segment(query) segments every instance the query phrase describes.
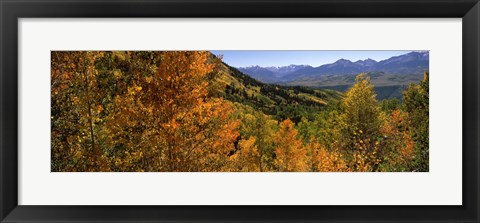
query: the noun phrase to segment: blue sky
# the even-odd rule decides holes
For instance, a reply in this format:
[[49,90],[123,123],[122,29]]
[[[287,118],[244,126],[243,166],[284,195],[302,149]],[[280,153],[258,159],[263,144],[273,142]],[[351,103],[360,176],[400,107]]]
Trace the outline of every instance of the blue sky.
[[310,65],[316,67],[325,64],[332,63],[340,59],[347,59],[353,62],[370,58],[377,61],[385,60],[393,56],[397,56],[411,52],[411,50],[407,51],[301,51],[265,50],[267,51],[259,50],[216,50],[211,52],[216,55],[223,55],[223,61],[232,66],[237,67],[244,67],[257,65],[265,67],[270,66],[286,66],[291,64],[300,65]]

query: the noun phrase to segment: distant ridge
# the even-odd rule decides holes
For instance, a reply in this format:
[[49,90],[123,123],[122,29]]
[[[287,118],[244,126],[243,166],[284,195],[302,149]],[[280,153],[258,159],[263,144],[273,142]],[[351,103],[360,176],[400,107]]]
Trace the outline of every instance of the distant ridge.
[[[280,67],[263,67],[257,66],[243,67],[237,68],[242,72],[260,81],[268,83],[290,84],[301,83],[307,81],[314,81],[316,84],[309,83],[308,86],[323,86],[319,82],[326,76],[346,76],[355,75],[362,72],[373,73],[387,75],[406,75],[423,77],[423,73],[429,70],[429,51],[412,51],[412,52],[380,61],[376,61],[369,58],[353,62],[345,59],[340,59],[333,63],[314,67],[307,65],[292,65]],[[395,83],[385,83],[391,85]],[[342,84],[348,84],[347,82]]]

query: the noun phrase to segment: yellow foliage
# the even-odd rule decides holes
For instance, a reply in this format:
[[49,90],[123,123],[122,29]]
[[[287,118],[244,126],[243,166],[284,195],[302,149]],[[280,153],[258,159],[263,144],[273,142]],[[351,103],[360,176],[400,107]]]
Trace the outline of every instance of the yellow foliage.
[[230,158],[231,165],[232,167],[231,171],[257,172],[261,171],[260,170],[260,166],[261,158],[258,149],[256,145],[256,138],[253,136],[246,140],[244,139],[240,140],[238,144],[238,149]]
[[275,152],[276,154],[276,164],[280,172],[284,172],[305,171],[306,169],[306,150],[302,146],[301,140],[297,138],[298,131],[294,129],[294,124],[289,118],[280,123],[279,129],[277,133],[274,138],[276,146]]

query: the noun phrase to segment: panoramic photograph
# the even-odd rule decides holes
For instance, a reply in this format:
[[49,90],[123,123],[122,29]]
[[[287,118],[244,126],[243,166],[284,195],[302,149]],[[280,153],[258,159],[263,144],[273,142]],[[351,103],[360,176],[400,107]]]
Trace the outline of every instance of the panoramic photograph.
[[288,50],[214,50],[210,51],[51,51],[51,172],[429,172],[429,51],[419,50],[304,51]]

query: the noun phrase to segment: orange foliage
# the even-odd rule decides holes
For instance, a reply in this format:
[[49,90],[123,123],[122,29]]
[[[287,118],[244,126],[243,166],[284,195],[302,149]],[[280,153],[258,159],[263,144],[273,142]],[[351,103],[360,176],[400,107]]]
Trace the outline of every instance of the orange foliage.
[[[116,162],[125,169],[138,168],[154,171],[209,171],[217,169],[227,162],[227,154],[233,150],[233,142],[239,134],[236,130],[238,122],[228,120],[232,110],[230,105],[221,99],[208,98],[206,75],[213,70],[214,64],[208,62],[206,52],[175,52],[157,52],[156,57],[160,59],[158,69],[150,75],[143,73],[136,74],[136,80],[123,95],[117,95],[115,99],[117,106],[113,116],[106,125],[109,132],[110,141],[117,145],[124,145],[126,149],[123,157]],[[142,151],[141,155],[138,151]]]
[[328,151],[326,147],[322,145],[315,140],[312,139],[306,147],[309,154],[310,154],[309,159],[310,159],[311,171],[320,172],[343,172],[348,170],[346,163],[342,155],[339,151]]
[[238,136],[238,122],[230,119],[232,105],[220,98],[209,98],[207,90],[209,84],[207,75],[212,72],[218,61],[210,60],[207,52],[199,51],[190,52],[173,51],[169,52],[52,52],[52,169],[66,171],[106,171],[110,169],[117,171],[215,171],[228,163],[228,154],[235,149],[233,143]]
[[97,58],[102,57],[103,53],[99,52],[87,52],[79,51],[77,52],[52,52],[51,59],[51,89],[52,93],[51,98],[52,108],[51,112],[52,128],[52,169],[61,169],[69,171],[107,171],[109,170],[106,158],[103,153],[101,146],[98,145],[97,130],[97,125],[100,121],[99,116],[103,108],[99,105],[98,100],[102,95],[97,83],[94,62]]
[[414,142],[412,138],[412,134],[408,128],[407,118],[407,114],[398,109],[393,111],[390,117],[382,128],[382,131],[386,138],[385,146],[388,150],[385,155],[388,160],[388,163],[396,170],[401,167],[408,169],[408,165],[414,157]]
[[305,171],[306,166],[305,164],[306,156],[306,151],[303,149],[301,140],[296,138],[298,133],[294,128],[294,124],[289,118],[280,123],[279,130],[275,136],[274,140],[276,145],[275,154],[276,152],[276,164],[280,172]]
[[261,159],[259,151],[256,145],[256,137],[252,136],[246,140],[240,140],[238,144],[239,148],[230,158],[231,164],[233,167],[232,171],[256,172],[260,172],[260,165]]

